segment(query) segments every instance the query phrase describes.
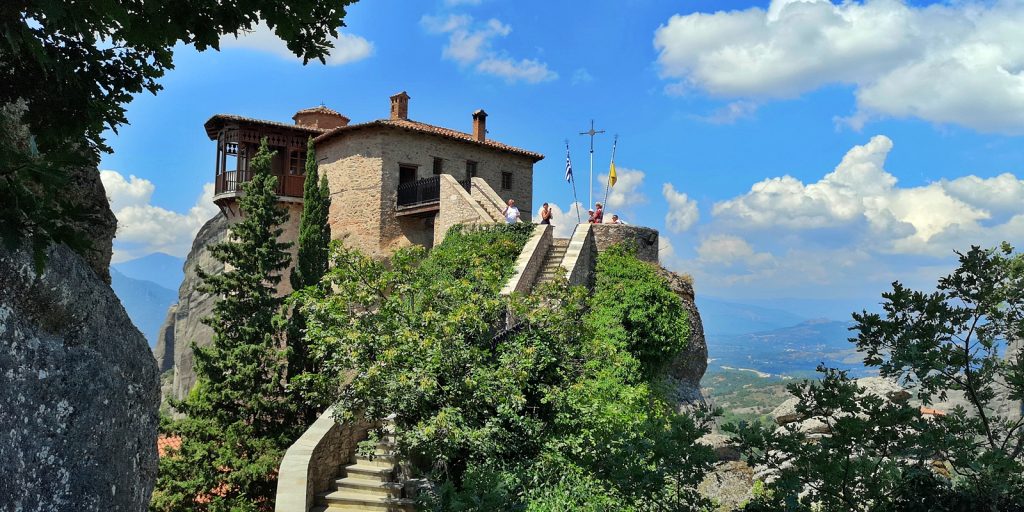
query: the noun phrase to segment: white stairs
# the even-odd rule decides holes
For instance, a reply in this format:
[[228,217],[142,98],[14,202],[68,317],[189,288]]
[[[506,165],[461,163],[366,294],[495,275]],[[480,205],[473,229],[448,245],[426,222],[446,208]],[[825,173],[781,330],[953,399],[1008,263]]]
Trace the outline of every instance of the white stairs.
[[388,420],[384,426],[385,435],[378,442],[372,456],[362,456],[357,454],[353,463],[343,467],[343,476],[335,481],[334,490],[318,495],[316,504],[311,512],[340,511],[366,511],[415,512],[413,500],[401,498],[403,485],[396,478],[396,465],[393,426]]

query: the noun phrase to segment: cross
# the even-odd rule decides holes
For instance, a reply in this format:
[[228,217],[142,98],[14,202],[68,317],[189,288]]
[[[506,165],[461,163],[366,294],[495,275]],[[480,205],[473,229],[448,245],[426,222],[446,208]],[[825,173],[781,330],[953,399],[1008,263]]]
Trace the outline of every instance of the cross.
[[595,130],[594,125],[594,119],[591,120],[591,125],[589,130],[585,132],[580,132],[580,135],[590,135],[590,153],[593,154],[593,142],[594,136],[598,134],[605,133],[605,130]]
[[590,135],[590,177],[588,203],[593,206],[593,155],[594,151],[593,146],[593,142],[595,134],[605,133],[605,130],[595,130],[594,125],[594,121],[592,118],[590,129],[585,132],[580,132],[580,135]]

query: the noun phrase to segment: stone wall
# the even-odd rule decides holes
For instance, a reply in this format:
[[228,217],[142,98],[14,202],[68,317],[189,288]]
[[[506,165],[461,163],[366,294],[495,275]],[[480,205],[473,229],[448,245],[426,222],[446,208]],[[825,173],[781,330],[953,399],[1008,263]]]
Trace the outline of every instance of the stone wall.
[[373,256],[386,256],[380,245],[382,192],[382,133],[378,131],[360,131],[332,139],[318,146],[319,173],[327,178],[331,197],[331,205],[329,213],[329,222],[333,239],[344,239],[347,245]]
[[451,175],[441,175],[440,184],[440,208],[434,220],[432,243],[437,244],[441,243],[450,228],[456,224],[488,223],[492,220],[473,197]]
[[642,260],[658,264],[659,236],[658,231],[651,228],[627,225],[614,224],[593,224],[592,229],[598,251],[602,251],[613,245],[623,243],[634,243],[637,250],[637,257]]
[[[372,255],[382,257],[397,249],[415,244],[430,246],[436,242],[437,227],[428,220],[396,216],[397,189],[399,180],[399,166],[408,165],[417,167],[417,180],[433,176],[434,158],[442,158],[442,173],[450,175],[456,181],[466,179],[466,161],[477,161],[477,176],[498,193],[502,203],[513,197],[521,209],[523,221],[529,221],[532,208],[532,185],[533,163],[530,158],[509,153],[486,146],[449,139],[445,137],[405,131],[387,127],[379,127],[351,132],[324,142],[317,147],[321,174],[327,176],[332,196],[330,220],[333,238],[346,238],[346,244]],[[501,189],[502,172],[512,172],[512,186],[508,189]]]
[[506,284],[500,292],[501,295],[509,295],[513,293],[528,293],[532,289],[543,266],[548,252],[552,245],[553,226],[549,225],[536,225],[533,233],[523,248],[515,264],[515,273]]
[[278,484],[275,502],[275,512],[306,512],[311,509],[317,494],[330,490],[332,482],[339,477],[343,465],[351,460],[358,442],[366,437],[371,425],[362,421],[340,424],[336,421],[333,408],[328,408],[300,438],[288,448],[279,468]]

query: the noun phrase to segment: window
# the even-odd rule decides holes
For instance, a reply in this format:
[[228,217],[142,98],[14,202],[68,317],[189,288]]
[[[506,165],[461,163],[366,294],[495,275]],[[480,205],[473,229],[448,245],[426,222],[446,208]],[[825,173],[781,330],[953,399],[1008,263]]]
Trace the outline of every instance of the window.
[[469,178],[477,177],[477,162],[473,161],[466,161],[466,177]]
[[293,150],[290,155],[289,168],[288,170],[290,175],[300,175],[304,174],[306,157],[306,153],[303,151],[299,151]]
[[399,183],[402,184],[412,182],[417,180],[417,167],[409,165],[400,165],[399,170]]
[[433,157],[433,174],[436,175],[442,174],[443,170],[443,159],[439,157]]
[[512,172],[502,172],[501,179],[501,188],[504,190],[510,190],[512,187]]

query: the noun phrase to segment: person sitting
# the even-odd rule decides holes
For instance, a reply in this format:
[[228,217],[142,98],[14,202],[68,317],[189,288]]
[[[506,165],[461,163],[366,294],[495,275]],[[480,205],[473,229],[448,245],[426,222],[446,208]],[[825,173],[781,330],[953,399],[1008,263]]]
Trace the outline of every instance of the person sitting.
[[627,224],[625,221],[621,220],[617,214],[613,214],[611,218],[610,224],[626,225]]
[[590,209],[588,209],[588,223],[593,223],[595,222],[595,218],[594,214],[595,214],[594,210]]

